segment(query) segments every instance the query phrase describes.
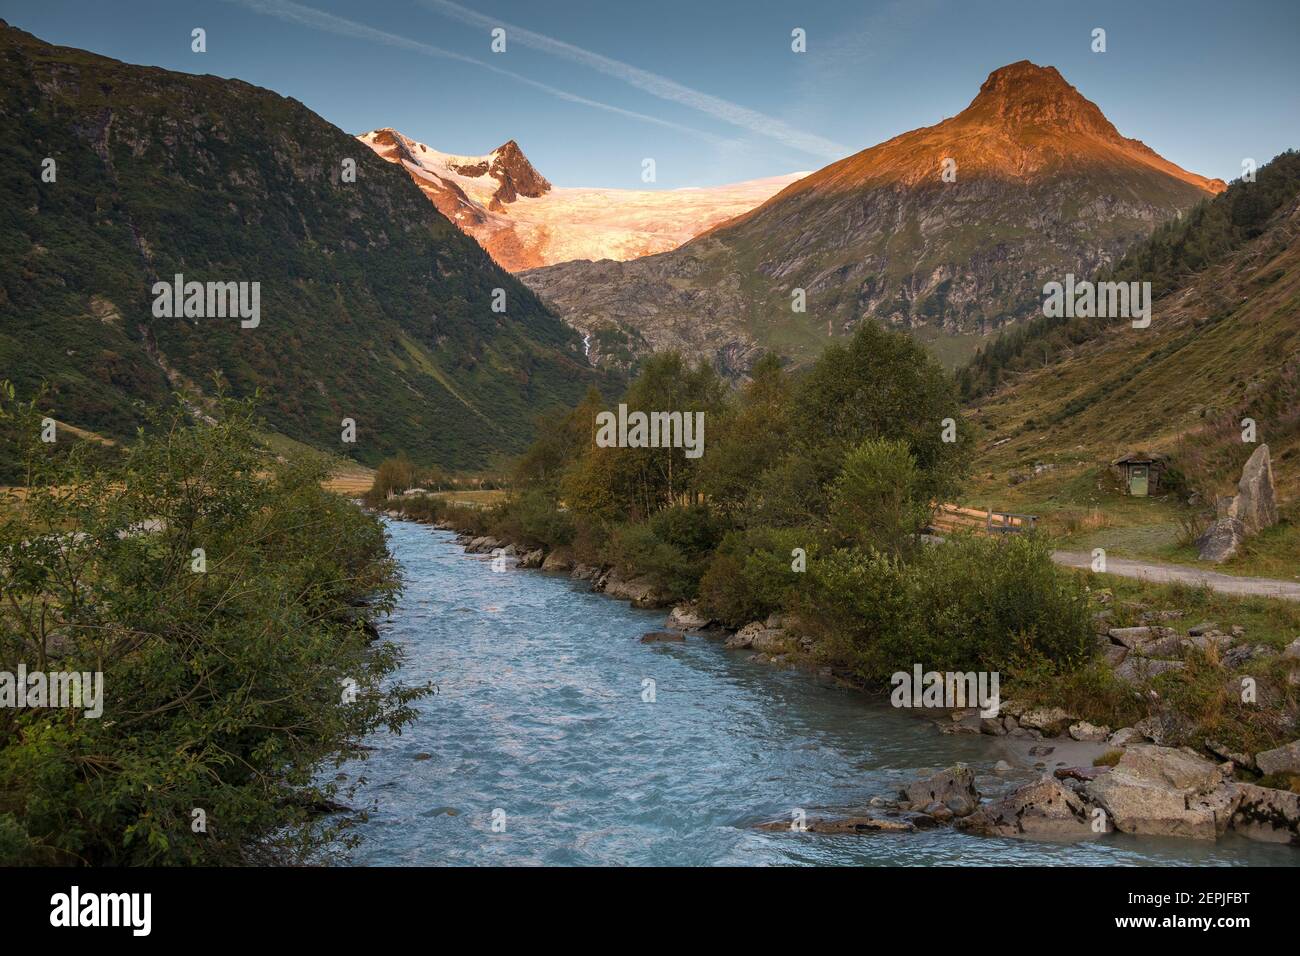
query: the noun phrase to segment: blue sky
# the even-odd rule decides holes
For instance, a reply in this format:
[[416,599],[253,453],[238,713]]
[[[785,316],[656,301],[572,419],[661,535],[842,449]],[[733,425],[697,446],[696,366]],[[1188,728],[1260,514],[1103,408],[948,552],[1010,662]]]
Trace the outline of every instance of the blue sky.
[[[1120,128],[1191,171],[1227,179],[1239,177],[1244,156],[1263,161],[1300,142],[1300,8],[1296,0],[1067,2],[1063,0],[896,0],[845,2],[746,0],[367,0],[0,0],[0,17],[50,42],[79,47],[128,61],[242,79],[293,97],[350,133],[388,125],[442,150],[477,155],[513,138],[555,185],[641,187],[642,158],[655,158],[658,188],[711,185],[817,167],[913,128],[930,125],[965,108],[990,70],[1022,58],[1056,67]],[[490,30],[496,23],[506,28],[506,52],[492,53]],[[790,35],[796,26],[807,31],[807,53],[792,53]],[[207,30],[207,53],[190,51],[190,30]],[[1091,52],[1091,32],[1106,29],[1107,52]]]

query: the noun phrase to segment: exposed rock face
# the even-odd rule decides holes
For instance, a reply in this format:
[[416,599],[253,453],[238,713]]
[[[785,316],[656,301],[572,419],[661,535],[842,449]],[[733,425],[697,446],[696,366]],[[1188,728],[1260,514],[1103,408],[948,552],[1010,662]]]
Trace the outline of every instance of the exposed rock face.
[[[897,327],[969,332],[986,331],[1007,316],[1027,316],[1040,310],[1043,283],[1089,273],[1161,222],[1226,187],[1171,165],[1138,141],[1126,138],[1054,69],[1024,61],[993,72],[965,111],[932,127],[912,131],[832,164],[794,183],[760,206],[670,252],[627,262],[570,262],[524,273],[521,277],[577,329],[617,333],[633,353],[671,349],[709,357],[724,372],[741,375],[764,349],[779,343],[801,360],[817,353],[829,337],[844,335],[868,319]],[[790,309],[794,289],[807,293],[806,314]],[[955,182],[941,179],[943,160],[955,161]]]
[[1268,444],[1261,444],[1250,457],[1243,468],[1236,495],[1218,500],[1216,520],[1197,541],[1199,556],[1202,560],[1221,562],[1235,555],[1245,538],[1277,523],[1278,515]]
[[482,245],[504,268],[515,271],[577,259],[627,259],[671,250],[711,227],[753,208],[804,174],[799,173],[722,186],[683,190],[656,190],[555,188],[536,170],[513,139],[482,157],[446,154],[387,127],[359,135],[358,139],[381,157],[404,168],[419,189],[438,210]]
[[518,562],[518,567],[528,569],[536,569],[541,567],[544,562],[545,553],[541,548],[526,552],[519,557]]
[[1088,809],[1080,797],[1053,777],[1048,776],[1017,790],[1003,798],[980,807],[972,814],[957,823],[958,828],[980,835],[1026,837],[1049,839],[1077,839],[1095,835],[1091,829]]

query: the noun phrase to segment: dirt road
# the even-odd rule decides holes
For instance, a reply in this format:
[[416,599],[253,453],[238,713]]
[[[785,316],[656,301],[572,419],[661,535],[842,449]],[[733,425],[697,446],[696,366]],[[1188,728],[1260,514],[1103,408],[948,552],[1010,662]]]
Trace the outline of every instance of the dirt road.
[[[1205,585],[1216,592],[1241,596],[1254,595],[1300,601],[1300,581],[1289,581],[1273,579],[1235,576],[1191,567],[1108,557],[1106,561],[1107,573],[1159,583],[1182,583],[1194,586]],[[1054,551],[1052,557],[1056,563],[1069,567],[1087,569],[1092,565],[1091,553]]]

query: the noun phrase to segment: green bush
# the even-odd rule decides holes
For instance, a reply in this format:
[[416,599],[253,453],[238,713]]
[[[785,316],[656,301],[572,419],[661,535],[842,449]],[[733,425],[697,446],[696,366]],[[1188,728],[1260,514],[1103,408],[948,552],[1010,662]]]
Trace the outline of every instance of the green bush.
[[[324,771],[333,762],[364,755],[360,740],[382,727],[397,731],[415,716],[410,704],[424,690],[391,683],[401,655],[393,644],[371,642],[365,623],[393,604],[397,578],[379,522],[322,488],[324,461],[280,462],[258,450],[247,406],[225,405],[216,424],[191,427],[179,410],[156,419],[116,466],[88,465],[76,452],[56,458],[32,440],[23,449],[33,477],[26,499],[0,508],[0,669],[103,673],[103,717],[87,717],[81,708],[0,708],[0,862],[12,864],[238,864],[312,861],[346,844],[346,816],[321,817],[339,788]],[[8,409],[23,435],[36,435],[29,407]],[[195,808],[206,813],[206,833],[192,830]],[[345,702],[341,687],[355,681],[356,702]]]
[[792,606],[796,595],[805,582],[805,573],[794,570],[794,549],[804,548],[806,561],[812,561],[817,551],[811,533],[800,529],[757,528],[729,533],[720,544],[699,584],[699,597],[706,611],[725,625],[737,627]]

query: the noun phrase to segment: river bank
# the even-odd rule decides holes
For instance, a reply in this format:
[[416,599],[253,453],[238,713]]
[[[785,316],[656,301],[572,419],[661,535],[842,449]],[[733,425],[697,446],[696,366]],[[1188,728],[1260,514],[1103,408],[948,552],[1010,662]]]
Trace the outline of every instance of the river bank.
[[[883,706],[822,667],[811,666],[804,660],[786,658],[751,648],[751,654],[726,650],[727,641],[737,635],[704,629],[675,631],[683,639],[655,640],[644,646],[639,639],[646,634],[662,633],[666,623],[656,610],[632,606],[636,595],[625,604],[602,603],[611,608],[627,607],[627,613],[635,615],[641,632],[632,639],[642,654],[708,655],[735,661],[757,679],[787,687],[796,680],[821,693],[832,692],[851,702],[857,720],[845,714],[842,718],[850,723],[884,719],[894,732],[906,727],[909,738],[925,738],[929,759],[911,761],[905,770],[868,792],[856,786],[854,798],[807,801],[768,814],[751,816],[745,826],[756,827],[765,824],[788,829],[793,806],[803,811],[805,823],[815,833],[827,834],[827,825],[865,819],[891,820],[889,829],[908,829],[910,839],[937,839],[931,831],[932,825],[957,836],[950,824],[964,825],[970,833],[1010,834],[999,832],[998,813],[1009,806],[1016,811],[1017,819],[1029,819],[1029,824],[1018,835],[1049,837],[1054,841],[1066,836],[1061,825],[1079,832],[1067,835],[1090,843],[1131,839],[1124,834],[1093,832],[1093,821],[1086,810],[1095,805],[1089,793],[1096,779],[1112,773],[1111,768],[1091,768],[1091,761],[1101,752],[1112,750],[1109,741],[1074,741],[1056,720],[1048,720],[1049,727],[1024,727],[1024,734],[982,734],[972,730],[968,715],[959,713],[956,720],[945,713],[938,722]],[[1113,779],[1133,782],[1124,795],[1161,793],[1178,798],[1176,789],[1194,789],[1214,782],[1212,773],[1200,781],[1175,780],[1184,786],[1176,787],[1160,775],[1169,769],[1176,750],[1142,741],[1138,732],[1122,749],[1134,755],[1128,764],[1115,768]],[[480,575],[486,570],[485,587],[493,582],[512,582],[523,576],[512,572],[546,563],[530,552],[516,556],[505,553],[513,548],[503,541],[474,543],[473,539],[447,542],[459,552],[469,545]],[[972,782],[979,795],[969,808],[956,799],[956,812],[951,811],[952,793],[944,800],[931,800],[921,807],[902,796],[920,781],[938,779],[936,792],[943,792],[944,769],[951,761],[966,762],[976,776]],[[586,590],[591,587],[590,570],[576,567],[561,577],[558,573],[537,576],[546,587],[560,587],[569,596],[589,594],[598,600],[602,592]],[[1161,824],[1164,832],[1180,837],[1204,836],[1205,827],[1187,826],[1177,820]],[[1217,845],[1210,838],[1205,845],[1239,847],[1245,841],[1225,827]],[[1144,833],[1157,832],[1122,816],[1116,817],[1145,840]],[[936,733],[935,725],[947,722],[950,733]],[[892,823],[918,821],[920,825],[896,827]],[[1035,723],[1044,717],[1030,713],[1028,723]],[[771,662],[792,664],[790,668],[773,667]],[[1062,820],[1057,812],[1062,806],[1069,820]],[[1197,816],[1201,824],[1218,818]],[[680,610],[674,623],[686,623]],[[1148,779],[1142,775],[1150,770],[1156,778]],[[711,746],[708,740],[699,740],[700,746]],[[1143,764],[1136,764],[1139,755],[1146,757]],[[960,780],[964,776],[959,768],[954,771]],[[512,573],[491,573],[499,568]],[[506,605],[493,604],[500,612]]]

